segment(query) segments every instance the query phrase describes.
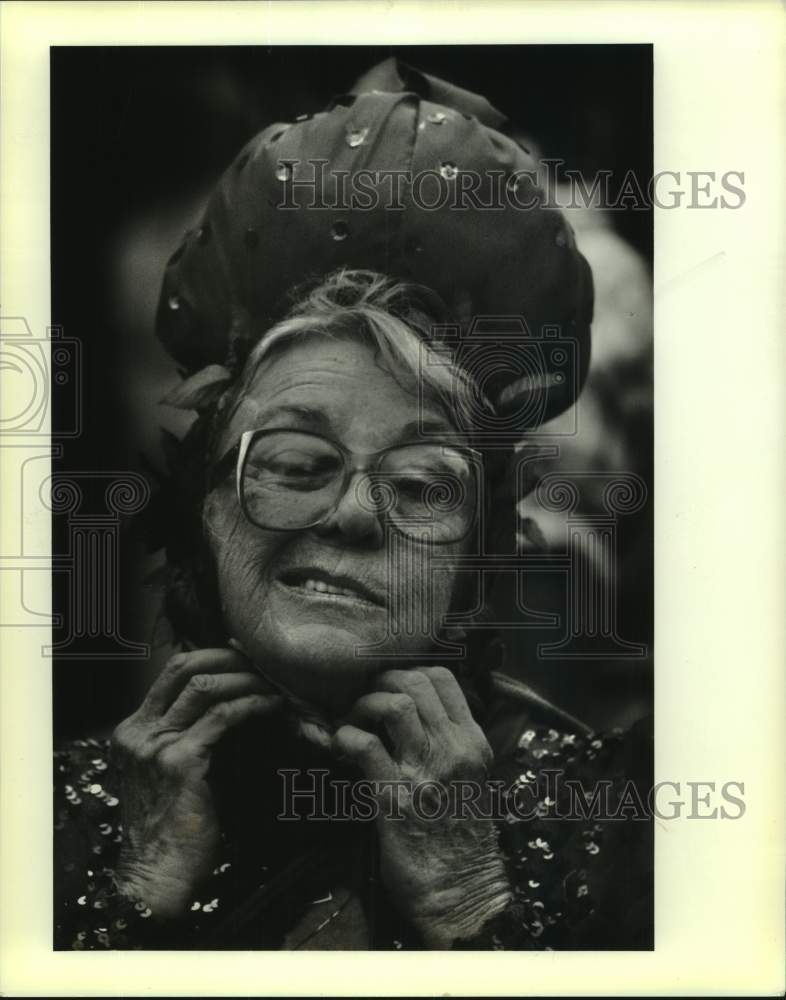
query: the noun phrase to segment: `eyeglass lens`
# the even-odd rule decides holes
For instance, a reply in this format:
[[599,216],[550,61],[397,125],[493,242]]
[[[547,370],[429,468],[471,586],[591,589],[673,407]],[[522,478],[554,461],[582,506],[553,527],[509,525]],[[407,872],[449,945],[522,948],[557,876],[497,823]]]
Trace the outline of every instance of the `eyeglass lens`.
[[[354,487],[358,504],[369,511],[386,513],[398,529],[407,534],[419,534],[428,528],[434,542],[455,541],[466,534],[471,524],[475,506],[474,478],[470,460],[460,450],[429,443],[417,443],[394,448],[384,453],[376,470],[363,476]],[[341,499],[346,477],[344,455],[331,442],[317,435],[284,430],[265,432],[254,439],[246,455],[241,483],[243,505],[249,519],[258,526],[281,530],[291,530],[313,526],[328,515]]]

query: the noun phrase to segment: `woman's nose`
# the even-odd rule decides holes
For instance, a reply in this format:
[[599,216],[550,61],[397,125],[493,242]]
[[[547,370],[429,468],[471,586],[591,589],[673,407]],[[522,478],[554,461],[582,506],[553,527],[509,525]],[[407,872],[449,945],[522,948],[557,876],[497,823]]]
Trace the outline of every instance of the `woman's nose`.
[[333,512],[313,530],[322,537],[339,536],[346,542],[372,548],[380,548],[384,540],[384,529],[380,513],[368,499],[368,490],[364,488],[366,477],[362,472],[353,476]]

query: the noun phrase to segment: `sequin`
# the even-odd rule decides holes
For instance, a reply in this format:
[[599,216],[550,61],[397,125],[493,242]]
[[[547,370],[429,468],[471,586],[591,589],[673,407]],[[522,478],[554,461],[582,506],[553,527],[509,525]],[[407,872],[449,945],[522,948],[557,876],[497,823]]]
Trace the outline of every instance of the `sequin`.
[[600,739],[596,739],[590,742],[590,746],[594,749],[598,750],[602,748],[603,744]]
[[284,182],[291,179],[293,172],[291,164],[281,162],[276,169],[276,178],[280,181]]
[[115,925],[116,929],[121,930],[126,929],[128,925],[126,919],[120,918],[115,921]]
[[360,146],[364,143],[368,135],[369,129],[366,127],[361,128],[349,127],[346,133],[346,139],[347,145],[353,148]]
[[548,742],[552,742],[556,741],[559,737],[559,733],[553,729],[549,729],[545,739]]
[[543,854],[543,860],[548,861],[552,860],[554,857],[554,853],[552,852],[548,852]]
[[439,173],[443,179],[450,180],[455,179],[459,171],[456,165],[452,162],[446,161],[441,164]]
[[349,233],[348,225],[342,221],[338,221],[333,224],[331,231],[333,240],[337,242],[340,242],[346,239]]
[[171,311],[175,311],[179,310],[180,306],[180,300],[179,296],[175,295],[168,296],[167,303],[168,307]]
[[86,896],[85,895],[81,896],[77,899],[77,901],[78,905],[82,906],[86,905]]
[[143,920],[149,918],[152,914],[152,910],[148,907],[141,911],[140,916]]
[[402,941],[394,939],[393,941],[393,945],[396,950],[401,950],[403,947]]
[[580,898],[588,895],[589,890],[587,884],[582,884],[578,886],[576,894],[577,898]]
[[113,828],[109,823],[104,823],[99,825],[99,830],[100,834],[105,836],[111,834]]
[[111,796],[106,799],[106,805],[109,807],[116,807],[119,803],[119,799],[113,796]]
[[442,112],[434,112],[436,113],[429,114],[426,119],[429,123],[443,125],[447,119],[447,115]]
[[536,734],[533,730],[526,730],[521,736],[518,742],[518,748],[527,748],[534,738],[535,738]]
[[531,888],[537,888],[540,886],[540,882],[535,880],[529,880],[527,885]]
[[598,845],[593,842],[591,842],[585,845],[585,849],[589,854],[594,855],[598,854],[600,849]]
[[191,907],[191,911],[197,911],[201,909],[201,903],[197,901],[196,901],[192,903]]

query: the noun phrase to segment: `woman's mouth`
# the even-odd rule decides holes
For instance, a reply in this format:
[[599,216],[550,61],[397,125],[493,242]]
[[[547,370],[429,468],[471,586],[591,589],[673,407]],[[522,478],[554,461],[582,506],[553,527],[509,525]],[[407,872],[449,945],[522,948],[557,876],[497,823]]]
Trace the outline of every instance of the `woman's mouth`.
[[373,607],[384,606],[382,600],[366,586],[358,581],[349,577],[331,574],[313,567],[305,569],[285,572],[279,578],[279,582],[291,590],[295,591],[308,598],[341,602],[351,602]]

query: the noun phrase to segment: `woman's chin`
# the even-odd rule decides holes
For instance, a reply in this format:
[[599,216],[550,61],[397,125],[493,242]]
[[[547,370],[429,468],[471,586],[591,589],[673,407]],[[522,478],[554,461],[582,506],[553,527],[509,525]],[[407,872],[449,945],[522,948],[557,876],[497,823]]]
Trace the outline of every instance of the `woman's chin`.
[[339,628],[319,623],[307,623],[278,629],[257,640],[249,651],[272,682],[281,684],[288,692],[327,711],[343,711],[358,697],[371,688],[374,677],[383,667],[376,653],[381,638],[366,630]]

